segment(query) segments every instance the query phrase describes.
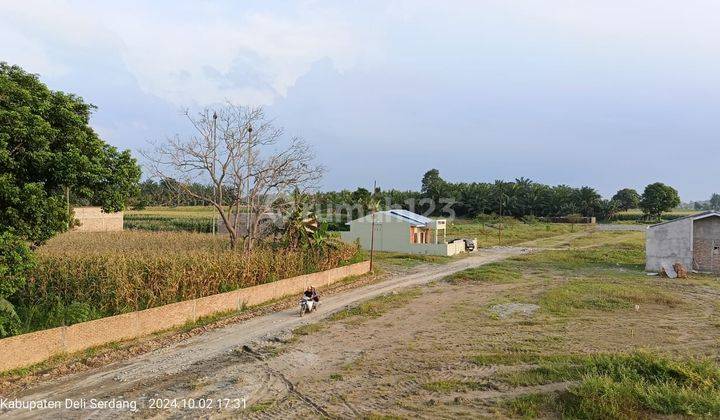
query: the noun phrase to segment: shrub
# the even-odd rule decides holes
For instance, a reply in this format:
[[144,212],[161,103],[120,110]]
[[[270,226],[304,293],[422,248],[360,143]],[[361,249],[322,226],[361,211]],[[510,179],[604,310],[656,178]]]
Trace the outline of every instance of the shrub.
[[33,268],[35,262],[34,257],[27,244],[15,236],[8,232],[0,233],[0,337],[16,334],[19,328],[19,319],[14,307],[9,300],[10,296],[16,293],[25,284],[28,271]]

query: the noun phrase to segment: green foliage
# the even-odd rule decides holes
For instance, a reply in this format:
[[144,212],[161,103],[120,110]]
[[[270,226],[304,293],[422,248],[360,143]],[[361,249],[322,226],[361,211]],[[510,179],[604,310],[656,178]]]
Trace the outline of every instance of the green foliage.
[[[594,216],[603,217],[606,213],[608,203],[603,202],[597,191],[590,187],[575,188],[565,185],[552,186],[536,183],[529,179],[522,177],[510,182],[498,180],[493,183],[469,182],[452,183],[444,180],[437,169],[431,169],[425,173],[422,179],[421,191],[385,190],[376,194],[383,208],[398,207],[419,213],[426,213],[448,218],[445,206],[448,202],[453,214],[458,217],[474,218],[480,215],[495,214],[520,218],[525,216],[548,217],[565,216],[569,214],[580,213],[584,216]],[[366,215],[368,207],[357,201],[358,192],[343,191],[317,193],[313,199],[322,209],[334,214],[344,205],[357,204],[364,209]],[[350,217],[354,218],[358,212],[353,210]]]
[[640,196],[636,190],[628,188],[625,188],[618,191],[612,198],[612,200],[618,202],[618,210],[623,211],[629,211],[627,210],[638,208],[640,201]]
[[78,96],[49,90],[37,77],[16,66],[0,63],[0,231],[9,231],[34,242],[42,242],[68,227],[71,220],[66,201],[66,192],[73,203],[101,205],[107,211],[123,210],[125,200],[137,192],[136,186],[140,176],[140,169],[128,151],[121,152],[103,142],[88,124],[93,106],[86,103]]
[[19,328],[19,319],[15,310],[14,306],[10,303],[9,298],[25,285],[28,273],[35,265],[35,261],[34,256],[25,242],[8,232],[0,233],[0,337],[16,334]]
[[646,186],[639,205],[640,208],[647,217],[658,220],[663,213],[671,210],[680,204],[680,199],[677,190],[660,182]]

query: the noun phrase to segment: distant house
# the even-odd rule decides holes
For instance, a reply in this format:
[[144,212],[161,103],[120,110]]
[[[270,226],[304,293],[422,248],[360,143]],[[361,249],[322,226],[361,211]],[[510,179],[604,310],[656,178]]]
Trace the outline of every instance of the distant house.
[[646,271],[661,272],[663,265],[670,266],[676,263],[682,263],[687,269],[711,273],[720,274],[720,212],[714,211],[708,211],[649,226],[646,235]]
[[73,210],[76,223],[72,230],[82,232],[97,232],[122,231],[124,226],[123,212],[113,212],[109,213],[103,212],[101,207],[75,207]]
[[[435,220],[406,210],[395,209],[374,213],[375,222],[374,249],[380,251],[389,251],[416,254],[439,255],[448,256],[457,254],[465,251],[465,244],[461,241],[447,244],[446,233],[446,220],[442,219]],[[358,241],[363,249],[370,249],[372,234],[373,215],[367,215],[348,223],[350,231],[341,233],[342,240],[348,242]]]

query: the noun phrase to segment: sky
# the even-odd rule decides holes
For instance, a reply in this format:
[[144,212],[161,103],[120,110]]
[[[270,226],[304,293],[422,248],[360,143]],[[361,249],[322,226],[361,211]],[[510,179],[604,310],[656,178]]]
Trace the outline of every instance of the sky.
[[166,1],[0,1],[0,59],[39,75],[51,89],[75,93],[98,107],[90,123],[108,143],[137,152],[166,137],[191,132],[181,111],[226,103],[262,107],[290,135],[299,135],[312,144],[326,172],[321,189],[369,187],[375,179],[382,188],[418,189],[423,172],[436,167],[447,181],[489,181],[525,177],[541,183],[596,187],[607,198],[624,186],[641,190],[649,183],[660,181],[676,187],[685,201],[706,199],[720,188],[720,50],[719,3],[714,0],[558,0]]

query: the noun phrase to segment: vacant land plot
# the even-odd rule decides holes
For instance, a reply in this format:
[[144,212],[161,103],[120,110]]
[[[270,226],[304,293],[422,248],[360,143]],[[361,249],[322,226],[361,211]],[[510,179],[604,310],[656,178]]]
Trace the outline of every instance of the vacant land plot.
[[[323,322],[297,330],[289,344],[272,343],[257,349],[245,363],[250,372],[267,366],[295,384],[295,393],[287,394],[279,383],[265,382],[252,403],[258,413],[269,415],[296,415],[308,409],[302,398],[310,400],[327,414],[341,416],[453,417],[490,415],[609,418],[628,417],[650,417],[662,414],[720,416],[720,370],[714,361],[720,332],[719,289],[718,279],[700,276],[683,280],[649,278],[642,272],[643,252],[641,232],[605,232],[593,238],[603,246],[587,247],[587,238],[573,241],[583,248],[567,251],[548,251],[515,258],[455,274],[446,281],[385,296],[341,312]],[[512,302],[538,308],[498,316],[497,308],[527,307]]]
[[588,225],[554,224],[550,223],[526,223],[510,218],[503,218],[503,223],[484,223],[457,219],[449,223],[447,235],[448,239],[457,238],[477,238],[479,247],[503,246],[514,245],[533,240],[568,234],[575,232],[582,232],[592,227]]
[[[720,325],[720,279],[703,276],[673,280],[649,277],[643,271],[643,232],[593,232],[552,239],[552,250],[523,255],[459,272],[433,283],[398,290],[338,311],[326,319],[277,335],[268,336],[234,351],[199,357],[185,369],[179,369],[177,360],[166,361],[176,369],[166,374],[152,373],[138,381],[135,374],[157,369],[157,365],[133,365],[115,381],[107,380],[103,391],[122,389],[126,398],[246,398],[246,415],[253,418],[296,417],[428,418],[495,417],[645,418],[663,416],[720,416],[720,369],[716,361]],[[36,391],[62,395],[94,394],[101,372]],[[410,269],[412,273],[437,272],[469,260],[461,259],[446,265],[418,265]],[[180,408],[157,412],[145,412],[141,415],[190,414]],[[397,267],[398,256],[388,255],[379,262]],[[273,319],[257,322],[289,322],[289,315],[275,314]],[[231,411],[215,410],[207,415],[228,416]],[[176,351],[166,354],[183,359]],[[219,330],[214,338],[227,336]]]

